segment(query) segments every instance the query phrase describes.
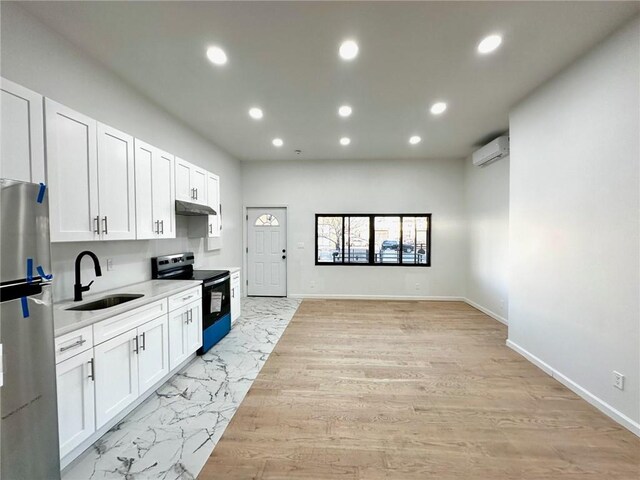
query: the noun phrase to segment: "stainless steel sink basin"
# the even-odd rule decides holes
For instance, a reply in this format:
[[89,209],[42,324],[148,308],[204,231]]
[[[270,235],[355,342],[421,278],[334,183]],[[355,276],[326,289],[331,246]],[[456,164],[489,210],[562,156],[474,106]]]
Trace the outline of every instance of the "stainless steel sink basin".
[[66,309],[66,310],[81,311],[85,311],[100,310],[108,308],[140,298],[144,296],[143,294],[119,294],[102,298],[98,300]]

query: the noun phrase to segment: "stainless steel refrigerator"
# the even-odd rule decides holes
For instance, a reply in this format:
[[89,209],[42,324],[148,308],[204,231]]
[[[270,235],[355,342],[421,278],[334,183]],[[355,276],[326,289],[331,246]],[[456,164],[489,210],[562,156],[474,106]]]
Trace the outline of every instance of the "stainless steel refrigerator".
[[48,208],[46,188],[40,185],[4,179],[0,179],[0,342],[2,349],[0,400],[0,478],[4,480],[25,479],[60,479],[55,362],[54,349],[52,299],[50,276],[50,254]]

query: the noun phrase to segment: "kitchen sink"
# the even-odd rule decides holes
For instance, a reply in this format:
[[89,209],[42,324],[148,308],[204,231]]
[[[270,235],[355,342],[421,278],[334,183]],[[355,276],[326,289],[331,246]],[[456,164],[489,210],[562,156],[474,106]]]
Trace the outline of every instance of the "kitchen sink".
[[66,310],[81,311],[85,311],[100,310],[108,308],[140,298],[144,296],[143,294],[119,294],[101,298],[98,300],[66,309]]

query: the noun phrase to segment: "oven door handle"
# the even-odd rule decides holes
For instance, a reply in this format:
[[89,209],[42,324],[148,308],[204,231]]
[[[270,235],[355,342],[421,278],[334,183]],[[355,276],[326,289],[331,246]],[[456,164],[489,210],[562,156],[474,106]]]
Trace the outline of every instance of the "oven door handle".
[[230,275],[226,275],[226,276],[220,279],[218,279],[214,281],[203,284],[203,287],[208,287],[220,284],[230,279]]

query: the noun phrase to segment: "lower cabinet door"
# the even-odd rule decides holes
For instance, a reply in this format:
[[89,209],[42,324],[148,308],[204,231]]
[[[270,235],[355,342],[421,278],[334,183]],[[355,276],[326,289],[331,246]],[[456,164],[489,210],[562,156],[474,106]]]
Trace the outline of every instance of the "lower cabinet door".
[[99,429],[138,397],[138,359],[139,343],[136,328],[100,344],[95,347],[95,378],[96,400],[96,428]]
[[231,280],[231,315],[232,325],[241,315],[241,298],[240,281],[239,274],[235,274]]
[[95,404],[93,373],[93,349],[85,352],[63,361],[56,366],[57,384],[58,416],[60,447],[60,458],[64,457],[96,431],[94,410]]
[[139,353],[138,363],[139,373],[139,393],[142,394],[148,390],[165,376],[169,371],[169,355],[168,316],[165,315],[142,325],[138,329]]
[[169,353],[170,369],[172,370],[185,360],[189,355],[186,348],[187,342],[187,327],[189,314],[188,313],[189,308],[186,306],[169,313]]
[[187,322],[186,326],[187,331],[186,336],[187,347],[186,345],[187,356],[198,350],[202,345],[202,302],[199,300],[191,304],[188,307],[190,311],[188,324]]

